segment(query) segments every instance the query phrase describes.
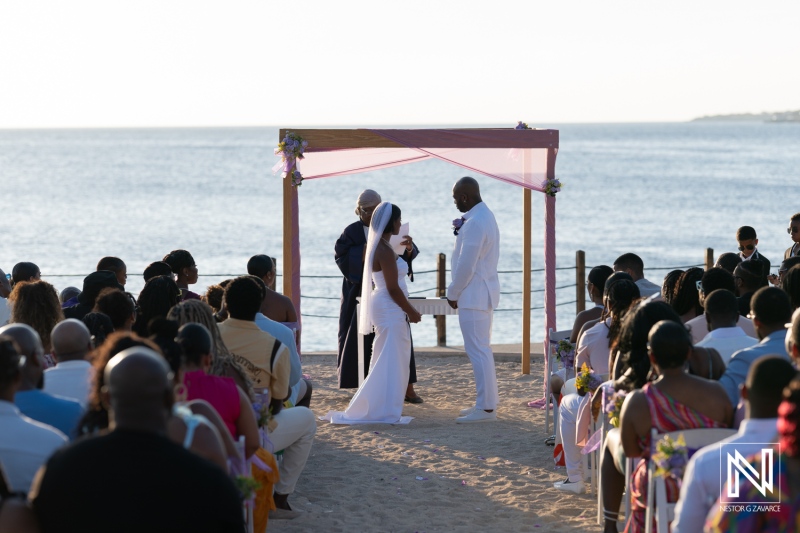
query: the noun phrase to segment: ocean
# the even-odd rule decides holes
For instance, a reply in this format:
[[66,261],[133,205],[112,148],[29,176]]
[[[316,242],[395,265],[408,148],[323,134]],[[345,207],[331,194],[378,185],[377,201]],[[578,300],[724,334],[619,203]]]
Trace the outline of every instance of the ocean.
[[[140,274],[146,265],[181,247],[192,252],[202,276],[192,290],[201,293],[209,285],[243,272],[249,256],[264,253],[277,257],[280,273],[282,249],[282,190],[280,178],[272,174],[278,128],[258,128],[23,130],[0,130],[0,183],[5,197],[0,265],[7,274],[16,262],[31,261],[40,266],[43,278],[59,288],[80,285],[102,256],[115,255],[125,259],[129,274],[127,289],[137,295],[144,283]],[[659,283],[671,267],[702,264],[707,246],[719,253],[736,250],[735,231],[741,225],[755,226],[760,239],[758,249],[777,267],[791,242],[786,230],[790,216],[800,210],[796,194],[800,180],[800,124],[708,123],[642,124],[534,124],[561,130],[556,174],[565,186],[557,198],[557,223],[558,298],[558,329],[571,328],[575,307],[575,259],[576,250],[586,251],[586,265],[611,264],[618,255],[631,251],[644,258],[646,278]],[[333,244],[345,226],[354,221],[355,199],[362,189],[371,188],[400,207],[421,252],[413,267],[418,274],[408,288],[418,296],[434,296],[437,254],[450,254],[453,243],[451,221],[459,216],[451,197],[452,184],[466,171],[435,160],[351,176],[305,181],[299,192],[304,351],[335,350],[341,277],[333,259]],[[496,215],[501,233],[501,300],[493,326],[493,343],[518,343],[521,339],[522,192],[519,188],[478,175],[484,200]],[[533,193],[533,269],[543,268],[543,198]],[[543,339],[543,274],[533,273],[532,340]],[[436,330],[432,316],[412,326],[416,346],[436,345]],[[462,344],[456,317],[448,318],[447,344]]]

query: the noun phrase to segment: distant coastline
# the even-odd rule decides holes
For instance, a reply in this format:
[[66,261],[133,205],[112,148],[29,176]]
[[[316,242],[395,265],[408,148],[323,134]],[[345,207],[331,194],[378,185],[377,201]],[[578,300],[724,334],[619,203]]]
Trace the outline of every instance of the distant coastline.
[[733,122],[750,121],[775,123],[794,122],[800,122],[800,110],[795,111],[773,112],[764,112],[756,114],[749,113],[741,114],[713,115],[699,117],[692,120],[692,122]]

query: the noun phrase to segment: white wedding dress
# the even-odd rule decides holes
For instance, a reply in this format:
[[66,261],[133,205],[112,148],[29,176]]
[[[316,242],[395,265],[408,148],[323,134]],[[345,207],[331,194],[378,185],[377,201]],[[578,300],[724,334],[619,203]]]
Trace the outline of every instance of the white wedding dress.
[[[376,334],[373,346],[373,352],[368,375],[344,412],[330,411],[324,418],[336,424],[354,424],[375,423],[408,424],[414,417],[402,416],[405,394],[408,383],[411,348],[411,340],[409,326],[405,312],[392,299],[387,289],[383,271],[373,272],[372,317]],[[407,262],[397,257],[398,283],[404,294],[408,295],[405,279],[408,271]]]

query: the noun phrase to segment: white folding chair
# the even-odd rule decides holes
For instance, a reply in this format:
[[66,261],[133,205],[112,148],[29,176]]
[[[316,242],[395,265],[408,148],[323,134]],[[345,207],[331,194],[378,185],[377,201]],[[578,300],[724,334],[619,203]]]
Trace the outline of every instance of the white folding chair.
[[550,386],[550,380],[555,370],[556,363],[557,345],[560,340],[569,339],[572,330],[567,330],[555,331],[550,327],[548,336],[549,338],[549,345],[545,355],[547,359],[547,371],[544,376],[547,394],[545,394],[546,426],[546,434],[550,435],[550,426],[551,408],[553,417],[554,433],[556,436],[556,442],[558,442],[558,399],[556,395],[552,393]]
[[[667,503],[667,493],[665,480],[661,477],[655,477],[655,464],[654,460],[648,460],[648,488],[646,518],[646,533],[653,533],[653,513],[655,509],[655,531],[669,532],[669,524],[674,520],[675,503]],[[656,429],[651,429],[651,455],[655,451],[657,442],[667,436],[676,440],[682,434],[688,450],[696,450],[715,443],[736,434],[736,430],[721,428],[699,428],[659,434]]]

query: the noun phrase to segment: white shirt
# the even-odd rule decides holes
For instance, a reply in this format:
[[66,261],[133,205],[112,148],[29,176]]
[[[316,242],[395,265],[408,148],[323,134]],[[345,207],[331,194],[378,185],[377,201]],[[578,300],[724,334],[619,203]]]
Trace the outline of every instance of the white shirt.
[[56,450],[68,442],[67,438],[64,434],[52,427],[35,421],[22,415],[17,407],[12,403],[0,399],[0,461],[13,491],[22,491],[27,493],[36,473],[51,455]]
[[661,292],[661,287],[658,285],[644,278],[642,278],[635,282],[635,283],[639,289],[641,298],[646,298],[657,295],[660,296]]
[[495,218],[485,203],[480,202],[462,216],[466,220],[459,230],[451,260],[452,280],[447,290],[447,298],[452,301],[458,301],[458,308],[486,310],[495,309],[499,301],[499,281],[497,270],[499,255],[499,232]]
[[87,406],[94,375],[92,364],[85,360],[59,362],[56,367],[45,370],[44,375],[44,391],[50,394],[77,400],[84,408]]
[[608,335],[611,322],[611,318],[607,318],[604,322],[597,323],[583,334],[579,340],[576,354],[575,367],[578,372],[585,361],[596,374],[609,374],[608,361],[609,363],[609,340]]
[[733,436],[699,450],[690,460],[685,471],[679,497],[675,511],[675,519],[671,526],[672,533],[695,533],[703,530],[706,517],[720,495],[722,490],[721,481],[721,444],[741,443],[736,448],[744,457],[760,452],[765,443],[777,442],[777,418],[769,419],[747,419],[743,421],[737,434]]
[[708,333],[701,341],[696,343],[696,346],[701,347],[712,348],[718,351],[724,363],[727,366],[733,354],[738,351],[758,344],[758,339],[747,335],[743,329],[739,326],[728,328],[718,328]]
[[[686,322],[686,326],[690,328],[693,344],[696,344],[700,342],[706,337],[709,332],[705,314],[702,314]],[[739,316],[737,323],[737,326],[741,328],[747,336],[757,338],[757,334],[754,326],[751,320],[745,317]]]

